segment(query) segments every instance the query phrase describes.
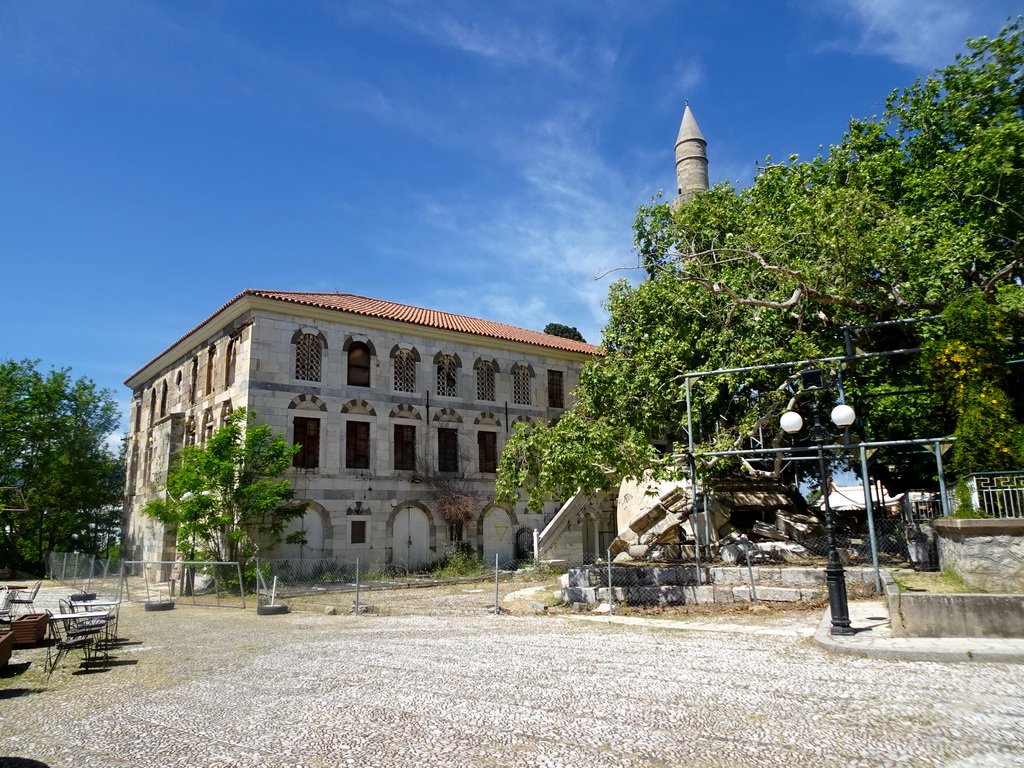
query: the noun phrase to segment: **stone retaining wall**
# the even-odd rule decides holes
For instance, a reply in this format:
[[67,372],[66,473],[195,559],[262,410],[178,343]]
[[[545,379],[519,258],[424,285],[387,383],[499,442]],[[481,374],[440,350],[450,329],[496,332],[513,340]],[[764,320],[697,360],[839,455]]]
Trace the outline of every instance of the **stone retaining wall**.
[[[561,598],[566,602],[594,604],[609,601],[638,605],[676,605],[716,603],[751,602],[750,573],[746,567],[700,567],[700,583],[696,566],[611,566],[611,592],[608,587],[609,569],[607,565],[593,565],[572,569],[562,576]],[[792,602],[817,599],[823,595],[825,588],[825,575],[822,568],[759,566],[752,568],[757,600],[774,602]],[[866,566],[846,569],[848,583],[874,583],[874,571]]]
[[994,594],[901,593],[890,577],[886,574],[885,594],[894,637],[988,637],[1017,638],[1024,637],[1024,595]]
[[952,570],[962,578],[969,588],[978,592],[1024,594],[1024,519],[937,519],[934,526],[938,536],[939,563],[942,570]]

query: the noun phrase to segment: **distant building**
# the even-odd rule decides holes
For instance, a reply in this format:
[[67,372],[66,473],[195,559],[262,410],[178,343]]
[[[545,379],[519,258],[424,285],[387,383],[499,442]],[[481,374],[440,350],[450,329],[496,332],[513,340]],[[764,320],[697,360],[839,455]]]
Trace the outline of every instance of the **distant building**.
[[[146,502],[161,495],[175,455],[183,445],[201,445],[234,409],[246,408],[301,448],[288,475],[298,499],[310,502],[305,517],[291,528],[305,530],[306,546],[280,546],[274,557],[333,557],[367,563],[399,563],[415,568],[441,555],[448,541],[465,541],[489,562],[497,554],[502,561],[532,555],[534,529],[541,529],[559,508],[554,500],[539,514],[493,502],[497,459],[515,422],[556,419],[567,409],[583,363],[601,351],[589,344],[493,322],[347,294],[245,290],[126,380],[132,391],[124,537],[125,558],[168,561],[174,557],[174,533],[139,512]],[[436,512],[434,478],[459,477],[477,491],[481,506],[465,526],[447,526]]]

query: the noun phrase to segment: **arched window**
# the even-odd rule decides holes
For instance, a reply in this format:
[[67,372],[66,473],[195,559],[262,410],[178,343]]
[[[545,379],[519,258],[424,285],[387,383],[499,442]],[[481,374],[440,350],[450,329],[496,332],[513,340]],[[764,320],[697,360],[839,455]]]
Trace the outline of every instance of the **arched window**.
[[155,388],[150,391],[150,402],[148,426],[152,427],[155,421],[157,406],[157,393]]
[[197,397],[198,375],[198,357],[194,357],[191,364],[189,398],[188,396],[189,404],[194,404]]
[[528,367],[521,365],[517,365],[513,370],[513,402],[522,405],[531,405],[531,374]]
[[450,355],[443,355],[438,359],[437,366],[437,394],[441,396],[448,396],[453,397],[457,396],[457,386],[458,364],[454,357]]
[[214,391],[214,384],[215,378],[214,374],[215,370],[215,346],[210,346],[207,357],[206,377],[205,386],[205,395],[210,396]]
[[323,343],[316,335],[307,333],[300,336],[295,343],[296,348],[295,369],[295,378],[299,380],[321,382],[322,358]]
[[204,413],[202,425],[201,440],[201,444],[205,446],[214,433],[214,413],[212,408],[208,408]]
[[477,399],[488,401],[495,401],[495,371],[494,364],[489,361],[482,361],[478,363],[476,372],[477,380]]
[[235,382],[237,358],[237,350],[238,340],[233,338],[228,341],[225,357],[225,389],[231,387]]
[[414,353],[410,350],[404,349],[398,349],[394,355],[394,391],[415,392],[416,384],[416,361]]
[[361,386],[366,387],[370,386],[370,367],[371,355],[368,346],[361,342],[353,342],[348,350],[348,366],[347,383],[352,386]]
[[161,383],[160,394],[159,416],[162,418],[166,416],[167,401],[168,393],[168,386],[166,381]]

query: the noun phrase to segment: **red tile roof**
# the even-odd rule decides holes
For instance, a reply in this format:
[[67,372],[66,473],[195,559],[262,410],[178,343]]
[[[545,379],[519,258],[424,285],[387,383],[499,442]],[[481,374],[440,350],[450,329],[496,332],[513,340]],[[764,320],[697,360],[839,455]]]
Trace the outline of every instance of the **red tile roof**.
[[[224,310],[247,296],[262,298],[365,316],[402,322],[426,327],[459,332],[589,355],[602,355],[602,348],[590,344],[496,322],[350,294],[271,291],[248,289],[234,297],[216,312],[171,345],[170,349],[209,323]],[[149,363],[126,380],[130,381],[156,359]]]

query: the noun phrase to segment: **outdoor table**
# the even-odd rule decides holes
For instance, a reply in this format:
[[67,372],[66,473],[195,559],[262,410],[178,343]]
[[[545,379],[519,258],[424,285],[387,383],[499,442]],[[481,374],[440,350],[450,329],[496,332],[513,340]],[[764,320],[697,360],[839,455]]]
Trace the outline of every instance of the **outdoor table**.
[[85,611],[87,612],[69,613],[59,613],[51,614],[49,618],[51,622],[59,620],[100,618],[107,617],[110,613],[107,611]]

